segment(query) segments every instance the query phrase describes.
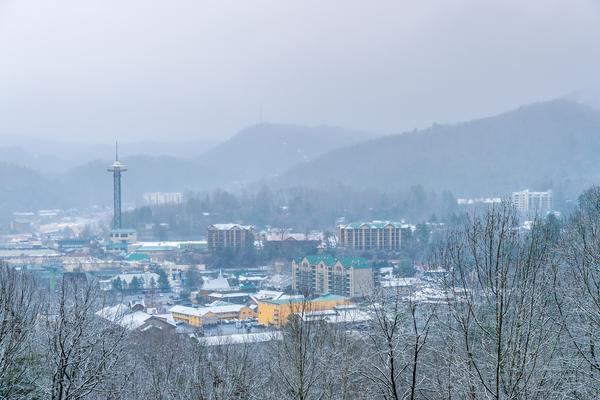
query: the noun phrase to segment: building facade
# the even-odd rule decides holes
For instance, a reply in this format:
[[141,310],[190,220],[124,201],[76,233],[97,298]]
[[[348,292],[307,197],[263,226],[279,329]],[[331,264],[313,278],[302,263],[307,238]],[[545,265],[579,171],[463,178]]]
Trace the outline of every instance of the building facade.
[[260,234],[261,245],[268,257],[278,257],[290,259],[296,257],[301,257],[308,254],[316,254],[323,240],[323,235],[321,232],[301,233],[297,233],[280,230],[272,230]]
[[143,194],[144,202],[148,205],[152,206],[171,205],[175,205],[182,204],[183,200],[183,194],[180,192],[148,192]]
[[331,294],[348,297],[362,297],[371,293],[374,286],[374,274],[371,266],[366,259],[349,257],[337,258],[326,255],[305,256],[302,260],[292,260],[292,289],[296,292],[313,295]]
[[338,225],[338,246],[350,249],[368,251],[372,250],[393,251],[399,251],[401,246],[401,224],[398,222],[382,221],[375,221],[371,222],[343,224]]
[[226,249],[239,249],[254,245],[254,230],[252,226],[235,224],[215,224],[209,226],[207,229],[207,241],[209,251],[213,252]]
[[128,251],[128,247],[133,244],[137,242],[137,234],[136,230],[132,229],[113,229],[109,232],[109,236],[107,246],[107,250]]
[[512,202],[516,209],[522,214],[537,215],[544,215],[551,211],[552,211],[552,204],[553,196],[552,191],[535,192],[537,191],[522,190],[524,191],[512,192]]
[[238,319],[243,320],[256,317],[256,312],[249,307],[244,305],[230,304],[218,306],[196,308],[177,305],[173,307],[169,310],[174,320],[183,322],[191,326],[198,327],[206,325],[213,325],[222,320],[229,320]]
[[351,304],[346,297],[329,294],[310,300],[296,297],[284,299],[265,300],[258,303],[258,323],[264,325],[272,325],[280,327],[284,326],[287,322],[290,315],[295,314],[305,314],[318,311],[333,310],[336,306],[347,305]]

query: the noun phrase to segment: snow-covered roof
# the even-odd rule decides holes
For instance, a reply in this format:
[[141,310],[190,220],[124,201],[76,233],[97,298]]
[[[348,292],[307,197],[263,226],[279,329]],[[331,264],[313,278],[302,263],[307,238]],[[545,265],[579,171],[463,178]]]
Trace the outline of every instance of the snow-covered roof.
[[393,287],[410,287],[418,285],[422,283],[419,278],[411,277],[407,277],[403,278],[381,279],[381,286],[386,288]]
[[319,241],[323,240],[323,233],[321,232],[300,233],[294,232],[275,232],[271,231],[264,234],[263,238],[267,241]]
[[210,297],[217,298],[232,298],[247,297],[248,295],[249,294],[243,292],[223,293],[218,292],[214,292],[207,295]]
[[179,305],[175,305],[168,311],[172,314],[174,313],[188,315],[202,317],[205,313],[200,310],[199,308],[183,306]]
[[213,228],[219,230],[230,230],[236,228],[242,230],[252,230],[254,226],[248,225],[244,225],[233,223],[227,223],[223,224],[214,224],[209,227],[209,228]]
[[276,299],[283,295],[283,291],[265,290],[261,290],[251,296],[253,299],[257,300]]
[[305,297],[302,295],[282,295],[278,297],[277,296],[277,300],[293,300],[302,299]]
[[[103,308],[96,313],[96,315],[121,326],[129,330],[135,330],[144,324],[149,318],[153,317],[152,315],[143,311],[137,311],[131,312],[131,310],[126,304],[116,304],[118,305]],[[174,325],[174,319],[173,322],[166,318],[160,318],[165,320],[167,323],[171,323]]]
[[242,308],[246,307],[245,305],[233,304],[227,305],[222,305],[203,307],[199,307],[199,308],[177,305],[168,310],[172,313],[176,313],[180,314],[196,316],[201,317],[209,313],[218,314],[235,312],[239,312]]
[[230,290],[231,288],[227,279],[223,277],[222,273],[219,273],[219,276],[214,279],[203,278],[205,279],[202,288],[203,290],[220,291],[226,290]]
[[136,311],[129,314],[124,315],[118,322],[120,325],[129,330],[133,330],[138,328],[145,323],[148,319],[153,316],[143,311]]
[[57,257],[61,255],[54,250],[50,249],[0,249],[0,258],[25,257],[41,257],[39,258],[48,257]]
[[162,320],[170,324],[175,325],[176,325],[176,321],[173,319],[172,314],[168,313],[166,314],[154,314],[153,316]]
[[221,300],[216,300],[212,302],[205,305],[208,307],[221,306],[227,305],[230,305],[235,304],[230,302]]
[[141,251],[148,250],[170,250],[177,249],[183,246],[190,245],[205,245],[208,243],[205,241],[140,241],[131,245],[131,247]]
[[280,331],[273,331],[269,332],[264,332],[240,334],[201,337],[197,339],[204,345],[211,346],[237,344],[257,343],[275,340],[282,340],[283,336]]
[[267,277],[259,276],[246,276],[240,275],[238,278],[239,282],[259,282],[264,280],[268,278]]
[[308,312],[303,314],[302,317],[304,321],[322,321],[330,323],[355,323],[368,321],[372,318],[369,312],[360,310],[354,305],[348,305],[344,306],[337,306],[332,310],[328,310]]

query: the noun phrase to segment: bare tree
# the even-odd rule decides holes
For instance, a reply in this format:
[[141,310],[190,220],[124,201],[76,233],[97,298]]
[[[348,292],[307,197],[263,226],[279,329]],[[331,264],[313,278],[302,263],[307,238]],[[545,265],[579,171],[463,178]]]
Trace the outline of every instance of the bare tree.
[[309,300],[305,300],[290,305],[294,311],[289,317],[287,323],[283,329],[283,336],[281,341],[274,341],[269,355],[272,361],[268,366],[269,372],[276,383],[272,387],[273,391],[272,396],[279,399],[309,400],[322,398],[325,384],[326,366],[325,360],[326,340],[326,323],[320,319],[307,321],[305,317],[309,316],[312,311]]
[[32,348],[32,336],[36,324],[40,303],[40,294],[33,279],[29,274],[15,270],[5,265],[0,265],[0,399],[24,398],[35,391],[35,377],[33,372],[36,361]]
[[259,392],[258,381],[259,364],[257,362],[260,358],[256,344],[236,343],[228,343],[226,341],[222,344],[208,347],[197,343],[195,368],[198,372],[197,379],[194,385],[197,398],[215,400],[262,398],[256,394]]
[[355,321],[352,319],[327,326],[326,337],[326,346],[321,356],[324,364],[324,375],[321,398],[331,400],[335,399],[346,400],[365,399],[370,397],[365,387],[365,381],[360,373],[365,355],[365,350],[361,341],[356,339],[358,335],[353,325],[364,321]]
[[420,376],[419,368],[422,363],[422,353],[428,340],[431,320],[434,314],[433,309],[425,305],[419,307],[411,296],[403,296],[399,290],[385,291],[379,290],[369,301],[371,320],[369,329],[366,335],[364,348],[366,352],[361,371],[374,390],[371,395],[380,397],[384,399],[413,399],[418,398],[418,390],[423,380]]
[[47,313],[45,331],[46,336],[47,378],[43,386],[48,398],[55,400],[75,400],[98,396],[106,390],[110,392],[104,394],[109,397],[118,395],[113,384],[116,379],[117,366],[124,356],[124,347],[126,330],[118,324],[109,322],[95,313],[102,308],[102,295],[95,284],[85,280],[63,277],[55,303],[51,304]]
[[556,314],[552,293],[552,252],[548,229],[542,221],[536,221],[530,231],[523,232],[519,229],[518,218],[511,205],[504,204],[490,210],[481,217],[473,217],[465,227],[450,233],[438,257],[438,266],[447,271],[446,290],[449,318],[439,317],[440,329],[445,339],[444,347],[439,349],[441,358],[446,356],[446,365],[452,365],[445,385],[447,398],[529,399],[544,398],[556,393],[555,386],[561,379],[556,366],[560,344],[560,325],[556,323]]
[[596,397],[600,396],[600,355],[598,351],[600,344],[600,187],[593,187],[581,196],[578,206],[567,222],[560,241],[561,267],[557,268],[554,289],[555,297],[560,313],[561,321],[571,344],[568,362],[564,363],[564,373],[569,376],[573,395]]

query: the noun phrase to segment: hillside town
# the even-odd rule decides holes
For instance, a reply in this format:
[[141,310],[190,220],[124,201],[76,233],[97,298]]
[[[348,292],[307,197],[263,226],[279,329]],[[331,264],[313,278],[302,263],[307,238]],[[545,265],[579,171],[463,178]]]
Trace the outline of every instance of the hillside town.
[[[318,317],[330,324],[343,324],[350,329],[360,329],[370,317],[366,311],[373,293],[400,293],[407,301],[428,302],[444,298],[441,285],[445,273],[410,255],[404,242],[420,236],[421,246],[426,245],[445,224],[428,222],[425,233],[419,232],[416,225],[403,221],[372,221],[346,222],[341,216],[332,228],[333,236],[317,229],[302,233],[286,228],[227,222],[210,224],[192,240],[141,240],[137,230],[123,225],[122,178],[128,167],[119,161],[117,152],[114,163],[107,170],[113,174],[113,209],[66,210],[46,210],[16,213],[8,228],[11,233],[1,236],[0,260],[12,267],[32,272],[51,289],[66,275],[98,284],[112,304],[96,312],[110,320],[117,316],[124,327],[136,332],[155,328],[176,334],[239,340],[272,340],[293,314],[308,319]],[[531,192],[527,190],[512,193],[513,207],[523,216],[523,230],[531,227],[525,216],[552,214],[552,192]],[[151,206],[182,204],[182,194],[153,192],[144,197]],[[500,198],[457,199],[457,205],[467,210],[478,205],[500,204]],[[254,263],[234,263],[245,257],[253,259]],[[223,265],[224,258],[233,262]]]
[[600,0],[423,0],[417,1],[307,0],[181,1],[137,0],[0,0],[0,400],[600,400],[600,23]]

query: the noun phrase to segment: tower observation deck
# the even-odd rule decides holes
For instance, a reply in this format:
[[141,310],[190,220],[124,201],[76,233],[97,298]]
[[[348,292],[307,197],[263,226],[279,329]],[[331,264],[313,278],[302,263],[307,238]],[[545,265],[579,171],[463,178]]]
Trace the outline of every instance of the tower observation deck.
[[127,171],[127,166],[123,164],[119,161],[118,152],[118,145],[116,145],[115,152],[115,160],[112,165],[106,170],[113,173],[113,186],[114,206],[113,225],[113,229],[122,229],[121,214],[121,173]]

